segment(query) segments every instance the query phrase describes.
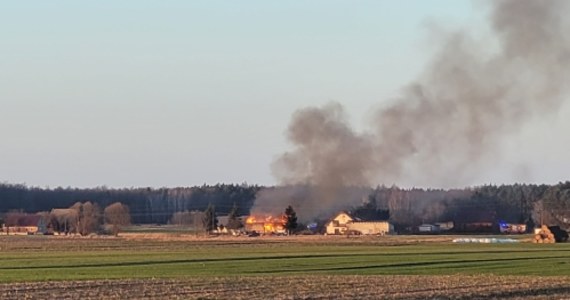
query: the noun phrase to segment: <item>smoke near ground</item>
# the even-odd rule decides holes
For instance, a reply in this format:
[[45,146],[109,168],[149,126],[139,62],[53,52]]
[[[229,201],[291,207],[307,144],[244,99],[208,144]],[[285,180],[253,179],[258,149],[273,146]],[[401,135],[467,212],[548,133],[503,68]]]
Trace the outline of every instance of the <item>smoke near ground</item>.
[[[446,36],[428,67],[417,79],[404,88],[397,99],[375,112],[371,129],[361,133],[352,129],[340,104],[333,103],[320,107],[303,108],[293,114],[287,135],[294,148],[279,157],[272,167],[275,175],[283,185],[302,185],[303,200],[299,202],[299,215],[309,217],[323,213],[323,209],[342,207],[356,200],[343,192],[348,186],[368,186],[380,183],[397,183],[403,180],[425,186],[449,187],[470,184],[474,177],[499,159],[504,137],[517,133],[524,124],[534,118],[544,118],[556,111],[567,98],[570,61],[569,23],[563,18],[569,11],[569,3],[563,0],[538,1],[532,0],[501,0],[488,2],[491,7],[488,23],[496,43],[478,42],[466,32],[454,32]],[[268,190],[258,195],[254,210],[269,210],[278,201],[285,207],[288,197]]]

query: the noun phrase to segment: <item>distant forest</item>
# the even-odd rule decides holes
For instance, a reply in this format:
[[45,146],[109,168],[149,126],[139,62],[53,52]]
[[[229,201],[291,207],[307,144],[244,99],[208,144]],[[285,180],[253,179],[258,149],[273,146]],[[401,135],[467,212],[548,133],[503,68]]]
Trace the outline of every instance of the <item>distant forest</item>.
[[[368,208],[385,212],[392,222],[401,226],[410,226],[424,223],[450,221],[465,222],[502,221],[516,223],[538,224],[542,221],[551,224],[560,225],[567,228],[570,223],[570,181],[553,185],[516,184],[495,186],[491,185],[462,189],[445,190],[433,189],[405,189],[394,186],[390,187],[381,186],[370,188],[368,200],[363,203],[362,199],[355,200],[348,209],[352,208],[356,211]],[[150,223],[167,224],[175,212],[188,211],[203,211],[211,204],[215,205],[217,215],[226,215],[236,203],[240,215],[247,215],[254,203],[256,194],[265,187],[254,185],[219,184],[180,188],[137,188],[111,189],[103,187],[86,189],[68,188],[46,189],[17,184],[0,183],[0,214],[12,211],[34,212],[49,211],[54,208],[67,208],[79,201],[91,201],[103,207],[118,201],[130,207],[132,222],[138,224]],[[284,198],[283,209],[289,204]]]
[[114,202],[121,202],[129,207],[132,222],[136,224],[152,223],[165,224],[170,220],[174,212],[199,210],[204,211],[210,203],[215,205],[217,214],[221,215],[229,213],[235,202],[238,206],[238,214],[243,215],[248,214],[257,192],[261,187],[253,185],[230,185],[224,184],[177,188],[135,188],[113,189],[102,187],[85,189],[67,188],[44,189],[17,184],[0,184],[0,213],[18,210],[30,213],[44,211],[49,211],[54,208],[67,208],[78,202],[90,201],[97,204],[101,207],[105,207]]

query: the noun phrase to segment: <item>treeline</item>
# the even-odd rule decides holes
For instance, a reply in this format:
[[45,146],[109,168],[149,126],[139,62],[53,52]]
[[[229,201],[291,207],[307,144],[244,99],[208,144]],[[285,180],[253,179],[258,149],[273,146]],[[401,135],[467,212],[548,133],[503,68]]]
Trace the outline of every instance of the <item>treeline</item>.
[[193,187],[175,188],[135,188],[113,189],[102,187],[85,189],[71,188],[56,188],[52,189],[31,187],[25,185],[0,183],[0,213],[14,210],[32,213],[43,211],[49,211],[54,208],[66,208],[71,206],[75,203],[89,201],[102,207],[106,207],[111,204],[118,201],[129,207],[132,222],[137,224],[150,223],[164,224],[169,222],[174,212],[183,211],[204,211],[211,204],[215,205],[218,214],[228,214],[235,202],[238,207],[238,214],[247,214],[254,201],[256,194],[260,186],[244,184],[240,185],[230,184],[206,185]]
[[[84,203],[78,202],[73,205],[69,208],[55,208],[50,211],[45,211],[32,214],[19,211],[12,211],[4,214],[0,223],[0,227],[8,236],[11,232],[20,233],[36,234],[38,232],[42,234],[79,234],[83,236],[94,234],[99,234],[112,233],[117,236],[123,227],[130,224],[129,208],[118,201],[110,205],[103,210],[99,206],[88,201]],[[35,230],[29,231],[27,227],[37,227],[37,232]]]
[[[446,190],[434,189],[405,189],[394,186],[390,187],[382,186],[369,190],[368,201],[362,206],[362,199],[354,199],[352,206],[346,209],[362,207],[369,209],[379,218],[389,218],[391,222],[403,226],[413,226],[418,224],[448,221],[473,222],[488,220],[516,223],[545,223],[566,226],[570,223],[570,181],[553,185],[518,184],[508,185],[490,185],[461,189]],[[119,201],[130,208],[132,222],[137,224],[148,223],[171,223],[175,212],[205,211],[210,204],[216,206],[216,215],[227,215],[236,204],[238,215],[247,215],[255,200],[256,194],[265,187],[254,185],[217,184],[183,188],[142,188],[120,189],[97,188],[89,189],[64,188],[46,189],[14,184],[0,184],[0,213],[16,210],[27,212],[49,211],[54,208],[67,208],[78,202],[90,201],[102,207],[106,207],[112,203]],[[290,203],[279,203],[279,210],[286,206]],[[361,214],[371,213],[360,210]]]
[[447,190],[403,189],[396,187],[378,187],[370,194],[375,206],[390,211],[390,221],[403,226],[411,226],[426,223],[453,221],[457,223],[484,222],[491,222],[524,223],[532,226],[536,224],[543,223],[562,226],[566,228],[570,225],[570,182],[562,182],[555,185],[516,184],[508,185],[488,185],[463,189]]

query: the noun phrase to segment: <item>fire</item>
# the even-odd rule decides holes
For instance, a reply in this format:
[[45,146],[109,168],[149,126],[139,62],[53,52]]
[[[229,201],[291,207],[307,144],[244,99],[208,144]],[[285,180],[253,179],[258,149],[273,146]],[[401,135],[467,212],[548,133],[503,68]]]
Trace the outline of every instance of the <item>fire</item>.
[[252,224],[256,223],[256,219],[255,216],[249,216],[246,220],[246,224]]
[[251,231],[255,231],[259,233],[285,233],[285,229],[286,219],[285,215],[278,216],[266,215],[250,215],[246,220],[246,230]]

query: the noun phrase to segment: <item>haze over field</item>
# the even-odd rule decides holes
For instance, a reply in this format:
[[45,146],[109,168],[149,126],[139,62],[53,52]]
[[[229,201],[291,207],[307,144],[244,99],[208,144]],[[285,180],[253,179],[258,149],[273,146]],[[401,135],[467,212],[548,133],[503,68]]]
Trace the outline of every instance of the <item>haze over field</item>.
[[5,4],[0,14],[0,125],[3,130],[0,152],[0,180],[40,186],[184,186],[223,182],[244,182],[264,184],[311,183],[323,186],[324,196],[338,193],[331,186],[394,184],[405,186],[460,187],[490,183],[532,182],[551,183],[567,179],[570,144],[567,97],[568,37],[567,5],[565,1],[459,1],[453,0],[419,1],[361,1],[356,4],[342,1],[220,3],[176,1],[165,3],[135,0],[117,3],[17,2]]

